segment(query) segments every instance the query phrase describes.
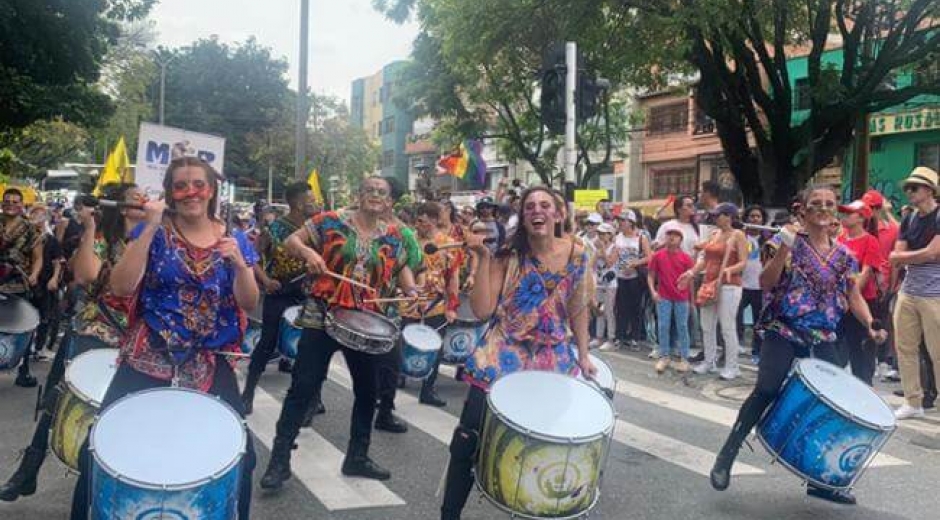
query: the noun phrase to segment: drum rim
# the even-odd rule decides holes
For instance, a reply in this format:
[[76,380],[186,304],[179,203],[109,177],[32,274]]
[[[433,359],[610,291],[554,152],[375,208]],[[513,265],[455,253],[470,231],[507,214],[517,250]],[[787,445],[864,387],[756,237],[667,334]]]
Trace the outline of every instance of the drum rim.
[[20,335],[34,332],[38,327],[41,321],[41,317],[38,310],[26,299],[13,294],[5,295],[5,296],[16,305],[25,304],[34,316],[35,323],[31,327],[19,328],[2,331],[0,333],[11,335]]
[[474,465],[473,472],[475,485],[482,495],[493,505],[502,511],[511,515],[529,520],[575,520],[581,518],[594,509],[599,501],[601,494],[600,480],[595,488],[594,498],[590,504],[583,510],[573,515],[561,517],[555,516],[535,516],[513,510],[496,500],[488,493],[484,490],[477,475],[477,470]]
[[[870,429],[885,432],[894,432],[897,428],[897,424],[896,420],[892,425],[879,425],[850,413],[826,396],[806,377],[800,377],[800,381],[818,398],[826,404],[839,415],[858,423]],[[803,358],[796,361],[793,369],[781,387],[781,391],[788,382],[794,373],[805,375],[801,368],[804,361],[813,360],[828,363],[823,360],[815,358]],[[885,406],[890,414],[890,408],[881,397],[872,391],[877,399]]]
[[380,335],[366,332],[362,332],[343,326],[342,322],[338,321],[334,315],[334,310],[328,310],[326,314],[326,319],[325,323],[329,325],[330,323],[345,330],[368,338],[372,340],[382,340],[394,342],[400,335],[400,328],[394,324],[392,320],[380,314],[373,311],[347,308],[343,307],[337,309],[346,311],[357,312],[372,316],[387,323],[392,330],[392,336]]
[[[60,438],[54,433],[57,431],[55,418],[59,415],[60,408],[68,397],[67,392],[62,392],[57,398],[52,420],[49,429],[49,434],[48,447],[58,461],[72,472],[79,473],[78,466],[74,466],[70,463],[66,461],[56,448],[59,443],[53,441]],[[91,427],[97,419],[97,413],[101,408],[95,407],[95,415],[89,427],[89,432],[85,434],[87,440]],[[78,399],[79,403],[87,407],[90,407],[88,402]]]
[[[501,378],[492,384],[487,395],[487,412],[492,414],[515,430],[541,441],[560,444],[569,443],[576,441],[580,444],[584,444],[608,437],[616,424],[616,412],[611,401],[602,395],[602,400],[611,411],[611,424],[601,432],[589,436],[575,437],[566,437],[536,432],[513,421],[497,410],[492,403],[492,390],[495,385],[505,378]],[[585,386],[595,393],[600,393],[588,383],[564,374],[553,372],[529,370],[514,372],[508,375],[525,372],[535,372],[564,377]]]
[[[852,489],[865,470],[870,466],[871,462],[869,461],[863,466],[860,467],[858,472],[851,478],[849,483],[845,486],[836,486],[821,481],[804,473],[804,472],[796,468],[786,460],[775,452],[763,435],[759,428],[757,428],[757,438],[767,452],[771,454],[774,463],[780,463],[792,473],[806,481],[828,490],[841,490]],[[878,452],[872,452],[876,456]]]
[[[233,469],[239,466],[247,451],[248,432],[244,418],[227,402],[215,395],[184,387],[157,387],[131,393],[113,402],[105,410],[100,410],[89,430],[88,439],[88,450],[94,460],[90,470],[96,464],[111,477],[119,481],[129,483],[140,489],[159,491],[182,491],[199,487],[229,473]],[[239,419],[241,440],[239,449],[235,457],[222,468],[211,475],[195,481],[170,485],[160,485],[140,481],[134,478],[119,473],[101,459],[95,447],[95,435],[100,420],[104,413],[119,403],[139,395],[168,390],[183,391],[213,398],[219,403],[225,406]]]
[[[423,323],[410,323],[402,327],[400,334],[401,337],[407,347],[424,353],[439,352],[443,349],[443,338],[437,330]],[[435,348],[423,348],[420,346],[407,340],[404,335],[405,330],[411,327],[412,328],[425,328],[432,332],[438,339],[438,346]]]
[[[84,402],[94,406],[96,408],[100,409],[101,405],[101,400],[93,399],[77,387],[69,378],[69,368],[73,366],[74,361],[82,356],[96,352],[113,350],[115,355],[115,374],[117,369],[117,363],[119,359],[120,349],[110,347],[106,348],[95,348],[79,354],[68,360],[64,371],[63,371],[61,380],[65,385],[68,391],[72,392],[77,397]],[[112,381],[114,376],[112,372]]]

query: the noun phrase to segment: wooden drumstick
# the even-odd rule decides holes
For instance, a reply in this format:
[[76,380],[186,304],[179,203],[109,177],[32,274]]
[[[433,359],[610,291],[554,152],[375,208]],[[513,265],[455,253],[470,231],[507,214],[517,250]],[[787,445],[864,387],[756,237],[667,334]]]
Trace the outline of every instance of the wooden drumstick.
[[219,355],[241,359],[250,358],[251,354],[236,352],[223,351],[219,351],[214,354]]
[[365,303],[380,303],[403,302],[408,302],[420,300],[426,300],[431,298],[425,296],[416,296],[412,297],[406,297],[386,298],[382,298],[366,299],[362,301]]
[[326,275],[339,280],[344,281],[350,284],[373,292],[377,292],[376,289],[367,285],[352,279],[339,274],[335,273],[331,271],[324,271],[322,274]]

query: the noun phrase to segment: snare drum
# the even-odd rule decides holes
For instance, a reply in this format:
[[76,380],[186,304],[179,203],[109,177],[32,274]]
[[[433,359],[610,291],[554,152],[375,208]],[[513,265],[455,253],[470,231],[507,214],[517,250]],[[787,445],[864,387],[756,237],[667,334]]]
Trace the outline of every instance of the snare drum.
[[292,360],[296,358],[299,341],[302,334],[302,328],[295,325],[302,307],[298,305],[287,308],[283,314],[279,326],[279,332],[278,349],[282,356]]
[[402,344],[402,374],[409,377],[420,379],[425,379],[432,373],[441,349],[442,339],[439,333],[433,328],[424,324],[412,323],[404,327],[401,334]]
[[441,357],[441,361],[446,364],[461,364],[465,362],[480,339],[485,329],[483,322],[477,319],[471,308],[468,294],[462,293],[460,297],[460,305],[457,311],[457,317],[454,322],[447,326],[445,333]]
[[27,351],[31,342],[33,331],[38,327],[40,320],[39,313],[30,303],[23,299],[12,295],[1,295],[0,300],[0,370],[6,370],[15,368],[19,365]]
[[585,514],[595,505],[599,497],[599,484],[608,453],[614,422],[614,412],[610,402],[585,382],[559,373],[536,371],[524,371],[506,375],[493,384],[487,399],[488,407],[481,435],[475,481],[483,494],[498,507],[511,514],[531,518],[574,518]]
[[[589,358],[597,369],[597,372],[594,378],[594,382],[601,391],[606,395],[608,399],[613,399],[615,393],[616,383],[613,371],[607,362],[591,353],[589,353]],[[583,373],[579,372],[579,379],[586,380]],[[576,360],[578,357],[578,352],[576,348],[574,352]]]
[[768,451],[798,476],[818,486],[829,489],[851,489],[874,457],[882,448],[896,428],[895,418],[890,408],[864,383],[836,366],[817,359],[801,359],[795,364],[776,401],[758,425],[757,436]]
[[129,395],[113,403],[102,412],[91,430],[89,448],[92,458],[90,519],[178,520],[189,519],[222,520],[235,518],[237,510],[241,459],[246,450],[247,434],[243,421],[229,405],[217,397],[185,388],[156,388]]
[[334,339],[342,345],[350,349],[370,354],[385,354],[392,350],[400,335],[399,330],[391,320],[374,312],[343,308],[334,308],[327,313],[325,321],[325,330]]
[[116,371],[119,349],[105,348],[88,351],[79,355],[70,361],[65,371],[54,413],[50,439],[50,445],[53,452],[60,461],[71,469],[77,472],[81,447],[84,443],[106,392]]

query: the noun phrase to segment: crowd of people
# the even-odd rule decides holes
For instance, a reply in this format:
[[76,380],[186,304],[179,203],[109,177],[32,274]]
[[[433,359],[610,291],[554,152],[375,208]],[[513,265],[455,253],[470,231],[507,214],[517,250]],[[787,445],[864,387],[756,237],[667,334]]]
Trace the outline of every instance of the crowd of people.
[[[217,216],[219,175],[199,159],[183,158],[172,161],[162,183],[166,200],[148,200],[134,184],[108,185],[103,196],[124,205],[96,208],[80,197],[68,211],[39,204],[25,209],[21,192],[9,188],[3,195],[0,292],[29,300],[43,319],[18,367],[17,386],[36,386],[29,363],[55,350],[42,399],[43,414],[18,468],[0,490],[0,500],[10,501],[36,492],[36,477],[46,455],[49,427],[66,360],[100,346],[120,349],[119,367],[100,407],[147,388],[178,386],[216,395],[243,417],[253,411],[255,389],[277,347],[282,316],[289,307],[302,307],[295,323],[302,331],[262,488],[275,491],[291,476],[290,458],[299,431],[325,410],[320,395],[334,352],[344,354],[354,392],[349,443],[342,469],[344,475],[384,480],[392,473],[369,457],[372,429],[404,434],[408,426],[394,415],[396,392],[401,383],[402,343],[386,344],[390,332],[418,322],[442,331],[455,321],[463,297],[486,330],[457,373],[471,387],[451,444],[441,518],[459,518],[473,481],[472,468],[489,387],[503,375],[526,369],[593,376],[597,370],[587,352],[649,349],[657,371],[738,379],[741,353],[758,366],[758,380],[716,462],[711,483],[725,490],[739,445],[776,396],[793,360],[811,354],[846,368],[870,386],[877,377],[901,382],[906,403],[895,411],[898,420],[919,417],[935,403],[940,351],[940,185],[935,171],[917,167],[902,184],[909,202],[897,219],[888,200],[874,189],[842,206],[831,189],[810,187],[774,218],[760,205],[744,208],[720,200],[718,184],[705,182],[699,195],[678,195],[652,215],[603,201],[592,211],[570,213],[562,194],[547,187],[506,186],[472,206],[458,207],[445,197],[396,208],[399,191],[389,179],[364,178],[353,206],[330,212],[319,208],[307,184],[286,187],[287,213],[262,207],[254,217]],[[260,305],[261,332],[240,390],[234,372],[249,316]],[[238,508],[240,518],[248,518],[255,458],[250,435],[243,456]],[[81,456],[71,518],[87,517],[91,456]],[[440,356],[419,390],[422,405],[445,406],[435,390]],[[843,503],[855,502],[852,495],[810,487],[811,494]],[[355,313],[355,321],[343,322],[340,310]]]

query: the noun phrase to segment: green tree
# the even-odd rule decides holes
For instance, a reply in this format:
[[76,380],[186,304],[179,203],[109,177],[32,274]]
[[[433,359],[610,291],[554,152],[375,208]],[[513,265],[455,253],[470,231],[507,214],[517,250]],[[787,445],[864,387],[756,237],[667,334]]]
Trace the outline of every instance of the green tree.
[[[262,133],[267,129],[283,123],[289,116],[291,92],[288,88],[286,73],[288,67],[286,61],[272,57],[270,50],[260,45],[253,37],[241,44],[228,45],[215,38],[198,40],[189,47],[163,51],[165,56],[172,56],[172,62],[167,66],[165,100],[165,125],[218,135],[226,138],[225,173],[235,178],[251,178],[258,182],[265,182],[267,174],[267,164],[252,161],[252,150],[248,143],[250,135]],[[155,111],[160,100],[153,99]]]
[[103,56],[118,37],[118,21],[139,19],[145,15],[156,0],[0,0],[0,128],[20,128],[38,120],[60,117],[68,121],[87,126],[101,126],[113,110],[108,97],[95,88]]
[[344,184],[355,191],[366,173],[374,170],[378,162],[379,150],[363,129],[350,124],[348,107],[340,100],[334,97],[313,95],[311,99],[311,119],[308,128],[308,149],[310,166],[320,171],[322,187],[325,197],[329,178],[335,175]]
[[0,171],[15,178],[30,178],[38,180],[44,175],[46,170],[60,167],[63,162],[88,160],[87,149],[90,135],[84,128],[61,119],[47,120],[37,121],[23,128],[10,131],[0,136]]

